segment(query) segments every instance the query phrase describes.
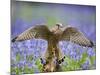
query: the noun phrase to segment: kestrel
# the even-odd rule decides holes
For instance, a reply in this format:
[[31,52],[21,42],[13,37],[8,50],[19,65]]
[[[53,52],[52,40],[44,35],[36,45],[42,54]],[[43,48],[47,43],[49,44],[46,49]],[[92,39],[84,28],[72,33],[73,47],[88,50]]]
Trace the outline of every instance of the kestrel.
[[[84,34],[77,29],[73,27],[67,27],[63,29],[63,28],[62,24],[58,23],[51,29],[50,29],[45,25],[39,25],[33,26],[22,33],[14,38],[13,40],[12,38],[12,42],[20,41],[29,40],[34,38],[38,39],[38,38],[46,40],[48,42],[48,46],[47,50],[45,54],[45,58],[46,62],[43,66],[44,67],[43,72],[47,72],[58,71],[59,67],[59,63],[60,65],[62,61],[63,62],[65,57],[60,56],[62,55],[62,53],[58,46],[59,41],[68,41],[81,45],[79,46],[93,47],[93,45],[94,45],[92,41],[87,38]],[[57,62],[56,63],[52,60],[56,59]]]

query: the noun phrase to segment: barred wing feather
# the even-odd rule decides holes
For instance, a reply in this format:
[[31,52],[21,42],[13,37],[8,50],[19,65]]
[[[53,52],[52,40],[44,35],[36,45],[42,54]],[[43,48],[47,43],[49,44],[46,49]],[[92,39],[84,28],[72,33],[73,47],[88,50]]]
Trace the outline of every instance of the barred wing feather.
[[84,34],[77,29],[73,27],[69,27],[65,29],[62,34],[61,40],[70,41],[74,43],[78,44],[82,46],[92,47],[93,46],[93,42],[91,41],[86,37],[85,36]]
[[12,38],[12,42],[19,41],[30,40],[28,39],[38,38],[47,40],[48,38],[51,34],[51,33],[48,28],[47,26],[43,25],[39,25],[35,26],[34,28],[34,26],[28,29],[13,39]]

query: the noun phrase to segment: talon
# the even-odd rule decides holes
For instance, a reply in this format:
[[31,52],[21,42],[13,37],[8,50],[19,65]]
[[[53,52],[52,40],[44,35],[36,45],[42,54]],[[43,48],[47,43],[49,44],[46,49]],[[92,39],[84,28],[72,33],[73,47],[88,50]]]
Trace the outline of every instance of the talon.
[[64,62],[65,56],[61,59],[62,61],[63,62]]
[[41,63],[41,64],[45,64],[46,62],[41,58],[40,57]]
[[63,61],[64,63],[65,55],[61,60],[57,60],[57,61],[60,65]]
[[65,59],[65,55],[63,58]]

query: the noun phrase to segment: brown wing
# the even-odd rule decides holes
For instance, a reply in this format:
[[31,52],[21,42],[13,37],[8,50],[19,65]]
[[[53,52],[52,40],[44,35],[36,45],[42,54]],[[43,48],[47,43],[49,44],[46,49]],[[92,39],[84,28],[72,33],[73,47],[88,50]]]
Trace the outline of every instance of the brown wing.
[[48,26],[42,25],[39,25],[35,26],[34,28],[34,26],[28,29],[13,39],[12,42],[18,41],[22,41],[31,39],[35,38],[39,38],[47,40],[48,38],[51,34],[51,33],[47,27]]
[[82,32],[81,32],[77,29],[73,27],[70,27],[66,28],[63,32],[61,39],[62,40],[70,41],[78,44],[82,46],[86,46],[91,47],[93,46],[93,44],[89,39],[84,36]]

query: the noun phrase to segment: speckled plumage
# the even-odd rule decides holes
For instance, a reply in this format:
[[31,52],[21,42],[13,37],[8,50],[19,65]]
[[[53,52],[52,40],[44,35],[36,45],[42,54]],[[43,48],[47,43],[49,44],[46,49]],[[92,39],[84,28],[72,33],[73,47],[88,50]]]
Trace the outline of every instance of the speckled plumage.
[[49,28],[45,25],[38,25],[34,27],[32,27],[22,33],[13,39],[12,42],[21,41],[27,40],[35,38],[37,39],[40,38],[45,40],[48,41],[48,47],[46,52],[44,56],[45,60],[46,60],[46,64],[43,65],[44,69],[43,67],[43,72],[47,72],[58,71],[60,67],[61,62],[65,61],[64,60],[64,56],[63,56],[61,51],[58,46],[59,41],[65,40],[66,41],[70,41],[74,43],[76,43],[82,46],[92,47],[93,45],[92,41],[91,41],[84,36],[82,32],[81,32],[77,29],[73,27],[68,27],[63,30],[60,28],[63,27],[59,24],[56,24],[56,26],[49,30]]

